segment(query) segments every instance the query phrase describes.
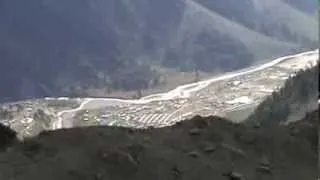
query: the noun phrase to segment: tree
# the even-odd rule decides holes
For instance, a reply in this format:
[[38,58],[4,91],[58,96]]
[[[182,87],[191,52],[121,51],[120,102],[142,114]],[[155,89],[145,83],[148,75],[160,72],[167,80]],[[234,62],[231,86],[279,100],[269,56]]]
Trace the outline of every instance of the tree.
[[195,82],[198,82],[200,79],[199,75],[199,71],[198,68],[195,68]]
[[318,91],[317,84],[318,84],[317,80],[319,65],[318,63],[317,66],[303,71],[299,71],[296,76],[290,78],[286,81],[284,86],[277,92],[273,92],[269,97],[258,106],[253,114],[251,114],[247,120],[247,122],[254,122],[258,121],[263,123],[267,123],[271,121],[279,122],[279,120],[286,120],[289,115],[293,110],[291,106],[293,104],[303,105],[311,101],[315,101],[317,97]]
[[7,109],[1,108],[0,109],[0,118],[5,119],[12,119],[13,117],[12,113]]
[[34,113],[33,118],[37,123],[41,123],[42,124],[46,127],[50,127],[51,120],[50,116],[46,114],[43,110],[39,109]]
[[18,139],[16,137],[17,133],[15,131],[8,127],[3,125],[4,124],[0,124],[0,149],[5,149],[15,141]]

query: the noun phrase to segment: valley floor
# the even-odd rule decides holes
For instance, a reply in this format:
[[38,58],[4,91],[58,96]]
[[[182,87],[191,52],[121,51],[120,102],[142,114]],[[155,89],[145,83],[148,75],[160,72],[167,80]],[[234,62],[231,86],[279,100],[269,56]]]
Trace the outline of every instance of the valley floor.
[[[44,129],[56,129],[87,126],[104,125],[140,128],[153,127],[163,127],[172,125],[180,121],[199,115],[205,116],[214,115],[229,117],[233,122],[240,122],[246,118],[265,97],[278,90],[290,76],[294,76],[297,71],[314,66],[318,61],[318,51],[311,51],[296,55],[279,58],[269,62],[269,63],[234,72],[227,73],[221,76],[213,77],[194,83],[183,85],[176,88],[165,93],[154,94],[140,99],[131,100],[104,98],[86,98],[82,99],[58,98],[47,98],[43,100],[36,100],[6,105],[6,108],[12,111],[13,118],[5,119],[1,122],[9,125],[22,136],[32,136],[37,134]],[[44,112],[40,121],[35,119],[35,114],[40,110]],[[23,106],[19,111],[18,106]]]
[[[217,81],[201,87],[201,83],[192,85],[192,84],[176,90],[170,91],[166,94],[161,94],[143,98],[142,101],[151,101],[143,103],[119,102],[108,100],[98,99],[86,104],[82,109],[88,110],[75,118],[65,120],[74,122],[74,126],[86,126],[92,124],[127,126],[128,127],[143,127],[150,126],[159,127],[171,125],[179,121],[198,115],[207,116],[212,115],[227,116],[231,112],[248,107],[248,111],[244,111],[240,118],[230,119],[238,122],[244,119],[254,110],[254,106],[258,104],[274,91],[276,91],[282,87],[284,83],[290,76],[294,76],[299,70],[314,66],[318,60],[318,54],[311,54],[300,57],[289,58],[282,62],[269,67],[262,70]],[[171,97],[171,99],[165,100],[159,100],[162,98]],[[85,117],[89,117],[86,122]],[[151,99],[159,99],[154,101]],[[192,90],[198,88],[199,90]]]

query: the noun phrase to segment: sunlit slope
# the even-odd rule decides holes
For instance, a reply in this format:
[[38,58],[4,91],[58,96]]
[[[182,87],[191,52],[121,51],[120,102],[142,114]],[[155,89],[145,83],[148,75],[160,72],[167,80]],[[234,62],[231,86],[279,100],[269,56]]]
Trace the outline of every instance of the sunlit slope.
[[[231,20],[257,32],[280,40],[292,42],[300,44],[307,42],[312,43],[316,42],[318,38],[317,33],[317,19],[313,16],[294,7],[281,0],[269,0],[265,1],[257,0],[246,0],[242,1],[232,0],[217,0],[213,1],[205,0],[195,0],[201,5]],[[303,5],[308,4],[308,2],[302,2],[302,0],[299,7],[303,8]]]
[[220,35],[224,37],[226,41],[231,40],[238,42],[245,46],[247,48],[244,50],[248,51],[255,56],[255,59],[263,59],[269,57],[272,55],[276,56],[285,52],[287,52],[295,48],[299,47],[299,45],[293,43],[281,41],[271,37],[265,35],[248,28],[238,23],[226,18],[204,6],[199,3],[189,0],[191,1],[187,1],[186,0],[187,4],[182,23],[178,32],[178,38],[182,43],[184,38],[185,39],[189,37],[191,42],[193,40],[192,37],[196,37],[200,34],[204,32],[213,36],[216,35]]

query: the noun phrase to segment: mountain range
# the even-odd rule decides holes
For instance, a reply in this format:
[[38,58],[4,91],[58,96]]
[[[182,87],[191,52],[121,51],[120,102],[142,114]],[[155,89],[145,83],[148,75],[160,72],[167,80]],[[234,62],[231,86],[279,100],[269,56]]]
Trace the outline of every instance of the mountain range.
[[318,8],[316,0],[213,0],[134,0],[97,0],[93,1],[79,0],[60,0],[56,1],[40,0],[27,1],[19,0],[0,0],[0,57],[1,61],[0,72],[0,101],[8,101],[47,96],[59,96],[63,95],[88,96],[84,92],[91,88],[108,88],[108,91],[123,90],[136,90],[156,87],[164,83],[159,68],[172,68],[178,71],[226,72],[261,62],[270,58],[317,47],[318,37],[318,30],[317,17]]

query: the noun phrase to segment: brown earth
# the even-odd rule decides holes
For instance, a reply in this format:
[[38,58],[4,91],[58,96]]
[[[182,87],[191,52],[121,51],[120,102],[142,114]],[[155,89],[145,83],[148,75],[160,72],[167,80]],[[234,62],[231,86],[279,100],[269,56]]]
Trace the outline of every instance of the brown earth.
[[290,180],[304,180],[315,179],[317,172],[317,137],[318,111],[307,115],[303,120],[284,126],[272,124],[263,127],[241,124],[234,124],[224,119],[217,117],[195,117],[191,120],[185,121],[174,126],[160,129],[136,130],[113,127],[98,127],[80,128],[41,133],[39,137],[15,144],[5,152],[0,152],[0,179],[7,180],[111,180],[219,180]]

